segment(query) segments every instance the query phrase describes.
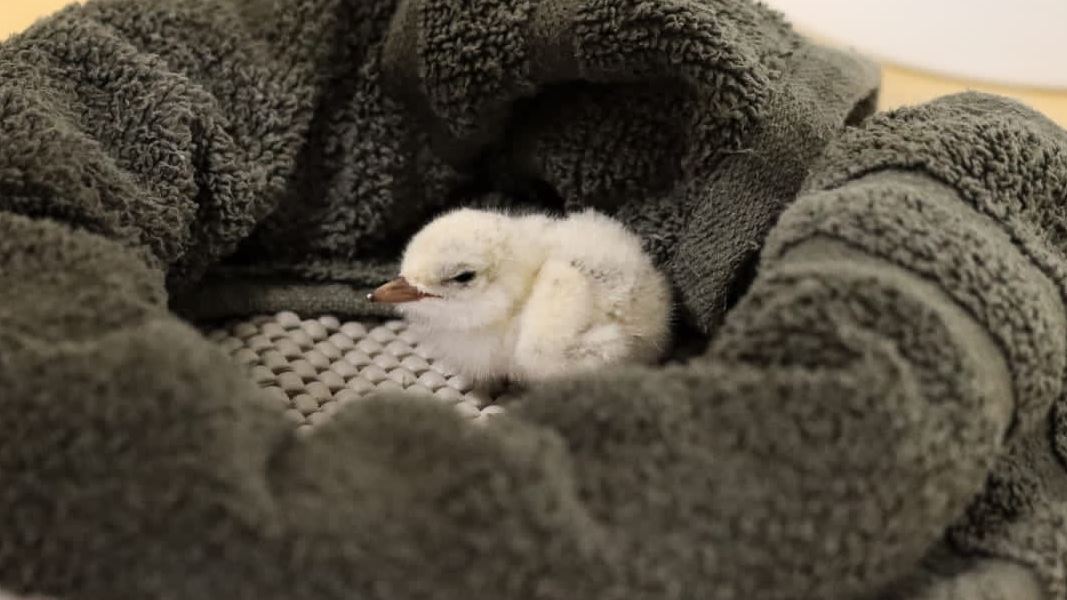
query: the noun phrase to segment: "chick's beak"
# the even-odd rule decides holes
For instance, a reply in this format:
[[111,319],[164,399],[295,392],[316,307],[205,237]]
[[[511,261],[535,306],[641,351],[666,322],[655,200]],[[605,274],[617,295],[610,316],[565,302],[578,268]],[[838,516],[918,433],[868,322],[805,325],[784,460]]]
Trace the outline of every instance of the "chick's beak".
[[370,302],[396,304],[410,302],[434,296],[420,291],[409,283],[403,277],[399,277],[382,285],[366,296]]

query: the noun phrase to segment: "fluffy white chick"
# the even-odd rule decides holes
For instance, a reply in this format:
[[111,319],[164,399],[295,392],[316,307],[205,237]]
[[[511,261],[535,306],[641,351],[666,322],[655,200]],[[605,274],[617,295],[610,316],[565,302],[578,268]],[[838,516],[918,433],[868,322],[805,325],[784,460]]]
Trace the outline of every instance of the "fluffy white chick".
[[371,300],[395,305],[431,350],[461,372],[477,381],[505,380],[527,382],[590,370],[610,364],[655,362],[668,343],[671,303],[668,282],[643,252],[638,238],[620,223],[591,210],[560,219],[539,215],[514,216],[481,210],[463,209],[442,215],[417,233],[404,252],[399,277],[369,294]]

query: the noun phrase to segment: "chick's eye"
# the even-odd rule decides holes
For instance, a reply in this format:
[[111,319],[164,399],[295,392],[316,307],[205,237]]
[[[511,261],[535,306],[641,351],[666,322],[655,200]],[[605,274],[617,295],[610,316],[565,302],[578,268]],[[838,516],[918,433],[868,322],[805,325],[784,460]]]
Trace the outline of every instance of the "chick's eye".
[[465,271],[453,277],[452,277],[450,281],[458,283],[467,283],[471,281],[476,277],[476,273],[472,271]]

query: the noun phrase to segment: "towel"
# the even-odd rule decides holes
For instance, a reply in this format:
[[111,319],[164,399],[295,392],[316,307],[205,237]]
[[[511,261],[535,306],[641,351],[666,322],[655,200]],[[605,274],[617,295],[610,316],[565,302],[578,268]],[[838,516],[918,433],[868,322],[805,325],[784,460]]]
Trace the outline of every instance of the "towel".
[[[919,451],[932,465],[944,460],[946,468],[958,476],[964,464],[981,465],[970,483],[980,491],[947,530],[943,543],[969,556],[999,556],[1030,567],[1041,578],[1045,598],[1064,598],[1065,514],[1063,408],[1065,265],[1061,239],[1064,223],[1063,201],[1067,196],[1067,133],[1043,116],[1004,98],[968,93],[875,117],[834,141],[814,169],[798,199],[783,216],[765,245],[761,270],[768,282],[798,252],[806,264],[784,279],[809,290],[789,302],[790,309],[770,318],[791,325],[789,331],[826,330],[824,335],[852,338],[858,323],[877,324],[915,368],[915,376],[931,411],[957,410],[967,405],[950,400],[969,387],[973,412],[924,418],[924,425],[940,429],[921,443],[949,442],[943,449],[913,447],[904,436],[896,452]],[[944,319],[906,313],[909,299],[920,295],[922,286],[933,286],[972,322],[958,333],[960,342],[932,341],[936,331],[955,327]],[[797,321],[796,312],[808,296],[821,299],[801,312],[825,312],[837,285],[821,280],[866,279],[864,293],[838,299],[854,317],[828,319],[832,324]],[[749,324],[737,328],[743,349],[730,349],[731,354],[782,361],[780,344],[827,348],[826,340],[753,338]],[[922,280],[902,289],[876,291],[890,281],[888,272],[862,274],[870,258],[905,270]],[[955,355],[962,347],[978,354],[973,373]],[[962,582],[960,597],[972,597],[977,586]],[[983,420],[994,428],[972,438]],[[942,506],[955,492],[931,500]],[[755,288],[743,302],[759,301]],[[1028,597],[1030,593],[1017,591],[1002,597]],[[910,493],[930,494],[929,488],[916,487]],[[977,567],[976,578],[987,578],[984,567]],[[848,356],[848,343],[834,350]]]
[[[1038,115],[1004,100],[970,94],[870,119],[878,76],[870,62],[802,41],[773,11],[745,0],[159,0],[99,0],[63,11],[0,46],[0,420],[0,588],[64,598],[499,599],[872,598],[897,590],[919,595],[1002,573],[1005,583],[1063,598],[1063,339],[1061,214],[1067,176],[1064,133]],[[706,339],[697,357],[670,366],[601,373],[536,387],[491,426],[476,428],[450,408],[395,392],[350,405],[309,436],[299,436],[272,400],[193,325],[230,315],[286,309],[384,317],[360,293],[390,274],[407,235],[445,207],[489,201],[561,211],[593,205],[635,229],[676,286],[684,323]],[[938,548],[955,557],[992,557],[925,578]]]

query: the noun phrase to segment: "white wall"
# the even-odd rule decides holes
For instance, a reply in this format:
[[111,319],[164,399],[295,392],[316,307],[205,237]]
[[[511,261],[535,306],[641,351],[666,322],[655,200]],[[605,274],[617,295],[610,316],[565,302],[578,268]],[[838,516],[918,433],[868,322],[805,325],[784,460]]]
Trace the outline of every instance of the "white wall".
[[764,0],[770,5],[784,12],[800,30],[854,47],[868,54],[892,63],[961,78],[1013,85],[1067,89],[1067,0]]

